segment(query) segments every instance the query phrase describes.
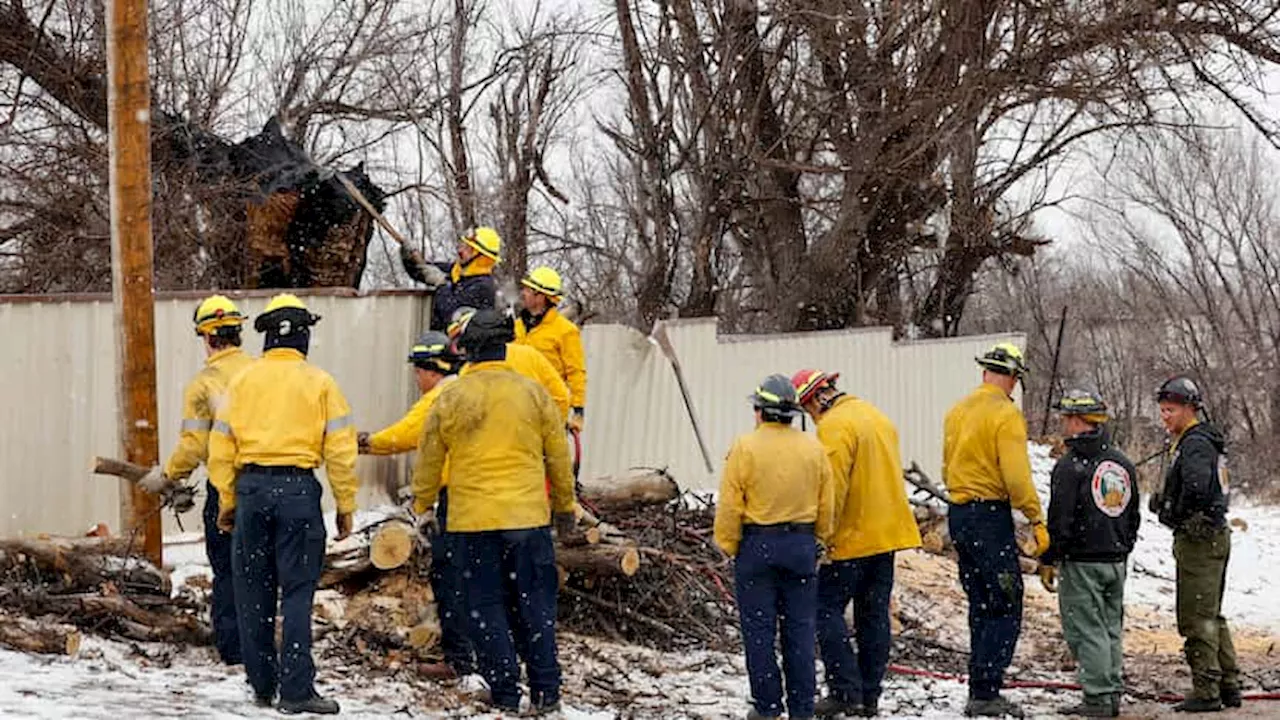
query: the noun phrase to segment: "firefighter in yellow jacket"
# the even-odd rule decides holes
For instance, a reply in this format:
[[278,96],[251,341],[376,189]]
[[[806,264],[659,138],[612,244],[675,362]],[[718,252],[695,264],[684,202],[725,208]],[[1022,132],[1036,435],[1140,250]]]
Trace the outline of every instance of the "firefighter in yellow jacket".
[[[330,374],[306,362],[311,328],[318,320],[295,295],[283,294],[272,298],[253,326],[265,335],[263,357],[239,374],[229,385],[226,404],[217,412],[210,441],[209,473],[221,501],[218,527],[233,534],[233,572],[245,670],[260,705],[269,705],[278,689],[280,712],[337,714],[337,702],[317,695],[314,685],[315,668],[311,652],[311,618],[314,593],[324,562],[326,532],[321,507],[322,490],[313,470],[323,463],[336,502],[338,538],[346,537],[351,531],[358,483],[354,470],[357,453],[356,432],[348,403]],[[278,653],[275,641],[275,619],[278,599],[284,627]]]
[[[817,717],[851,716],[876,717],[891,644],[889,603],[894,581],[894,552],[917,547],[922,543],[904,485],[898,433],[892,422],[871,403],[838,390],[835,383],[840,374],[808,369],[797,372],[792,379],[800,405],[815,420],[818,437],[833,468],[835,529],[827,563],[819,569],[818,610],[818,643],[825,670],[829,694],[816,706]],[[857,654],[853,652],[844,614],[852,602]]]
[[[150,492],[162,493],[190,476],[199,465],[207,460],[210,433],[217,407],[223,402],[227,386],[232,378],[253,362],[253,358],[241,350],[241,330],[245,317],[233,301],[221,294],[204,299],[197,307],[193,317],[196,335],[202,339],[206,357],[205,366],[186,386],[183,398],[183,412],[178,442],[164,467],[156,466],[138,484]],[[218,494],[212,484],[207,482],[203,517],[206,552],[213,573],[210,612],[215,644],[221,659],[227,666],[240,664],[242,658],[232,582],[231,536],[216,527],[219,510]]]
[[515,322],[516,342],[534,348],[547,358],[569,388],[572,413],[568,422],[574,431],[581,432],[583,426],[587,379],[587,371],[580,330],[575,324],[559,313],[557,306],[562,299],[562,281],[559,274],[552,268],[543,266],[534,269],[522,280],[521,297],[522,308]]
[[415,383],[422,394],[405,415],[390,426],[373,433],[358,433],[358,439],[361,454],[390,455],[412,451],[418,446],[429,409],[448,382],[455,378],[460,359],[452,352],[450,338],[443,332],[429,331],[417,339],[407,359],[414,367]]
[[949,411],[945,419],[942,474],[951,502],[948,513],[949,532],[957,550],[961,583],[968,597],[971,644],[968,716],[1022,716],[1022,709],[999,694],[1020,633],[1022,613],[1023,587],[1011,509],[1020,510],[1033,525],[1037,557],[1048,549],[1049,540],[1041,505],[1032,481],[1025,419],[1011,399],[1018,382],[1028,372],[1021,349],[1009,343],[999,343],[975,360],[983,369],[983,384]]
[[[571,405],[569,388],[549,360],[534,348],[513,342],[507,344],[505,362],[518,373],[540,384],[551,396],[563,419],[568,420]],[[458,340],[468,321],[477,311],[473,308],[465,307],[458,310],[449,326],[449,335],[455,352],[469,362],[464,348],[458,347]],[[460,377],[471,371],[465,364],[460,373]]]
[[783,676],[779,673],[774,648],[780,631],[786,695],[785,709],[790,718],[809,718],[813,716],[815,693],[815,639],[818,591],[817,564],[823,545],[829,546],[833,528],[833,472],[820,442],[790,426],[800,411],[792,384],[784,375],[770,375],[750,397],[756,414],[756,429],[736,439],[726,459],[717,504],[714,533],[718,546],[735,559],[735,584],[752,699],[748,720],[763,720],[783,716]]
[[[466,619],[459,601],[461,590],[460,575],[455,571],[449,535],[442,530],[447,516],[447,497],[443,487],[433,515],[431,506],[415,504],[413,512],[423,520],[430,536],[433,555],[429,578],[437,606],[441,629],[441,647],[445,662],[420,666],[420,673],[438,679],[449,679],[471,674],[475,667],[466,633]],[[411,350],[409,360],[414,366],[415,378],[422,396],[399,421],[373,434],[363,433],[358,434],[361,454],[387,455],[411,451],[419,447],[423,439],[427,415],[444,388],[457,377],[460,361],[453,349],[449,336],[442,332],[428,331],[419,338]]]
[[[490,309],[474,313],[466,322],[458,341],[470,364],[468,371],[443,391],[429,413],[413,476],[414,501],[421,506],[432,505],[442,484],[448,483],[449,510],[445,520],[455,554],[464,563],[468,577],[464,599],[470,620],[469,635],[494,706],[501,711],[519,712],[521,660],[525,663],[533,711],[541,715],[559,709],[561,679],[556,647],[555,628],[558,579],[550,526],[554,513],[557,529],[572,528],[574,503],[573,479],[563,419],[543,387],[514,371],[505,358],[514,332],[511,319]],[[544,477],[550,478],[550,495],[544,489]]]

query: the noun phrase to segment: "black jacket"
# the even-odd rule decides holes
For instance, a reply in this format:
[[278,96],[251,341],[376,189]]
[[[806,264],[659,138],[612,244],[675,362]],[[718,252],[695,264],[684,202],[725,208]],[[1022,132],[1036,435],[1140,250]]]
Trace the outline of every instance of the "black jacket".
[[1136,469],[1130,460],[1111,444],[1106,431],[1100,428],[1094,432],[1065,440],[1069,450],[1054,466],[1047,524],[1050,537],[1050,548],[1041,559],[1046,565],[1066,560],[1085,562],[1123,562],[1134,547],[1140,522],[1140,505]]
[[1224,527],[1227,504],[1227,480],[1225,438],[1219,429],[1207,423],[1199,423],[1186,430],[1174,446],[1171,461],[1166,472],[1164,488],[1156,503],[1155,509],[1161,523],[1175,530],[1183,529],[1190,520],[1211,528]]
[[[432,321],[429,329],[445,332],[453,314],[460,307],[470,307],[477,310],[491,309],[495,306],[497,289],[495,281],[491,275],[462,276],[457,282],[450,282],[436,289],[432,302]],[[436,263],[447,274],[452,267],[450,263]]]

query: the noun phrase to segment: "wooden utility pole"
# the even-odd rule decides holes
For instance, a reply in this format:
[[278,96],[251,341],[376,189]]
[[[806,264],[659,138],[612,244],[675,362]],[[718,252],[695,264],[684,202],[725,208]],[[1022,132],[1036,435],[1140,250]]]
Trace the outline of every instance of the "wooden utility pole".
[[[158,463],[158,451],[151,214],[150,130],[150,93],[148,69],[148,0],[107,0],[108,21],[107,52],[109,119],[110,206],[112,251],[112,283],[117,335],[119,431],[126,461],[148,467]],[[158,566],[162,563],[162,530],[157,497],[136,488],[133,483],[122,482],[123,513],[131,529],[141,534],[145,555]]]

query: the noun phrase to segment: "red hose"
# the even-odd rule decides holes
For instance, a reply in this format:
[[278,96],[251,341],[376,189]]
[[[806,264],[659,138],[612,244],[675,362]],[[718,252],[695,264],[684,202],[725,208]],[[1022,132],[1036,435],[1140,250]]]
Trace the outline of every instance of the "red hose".
[[[1080,685],[1076,683],[1056,681],[1039,681],[1007,680],[1003,683],[1005,688],[1016,689],[1032,689],[1069,690],[1078,691],[1082,689]],[[962,675],[923,670],[901,665],[889,664],[888,670],[896,674],[934,679],[964,682],[967,678]],[[1280,692],[1263,692],[1259,693],[1247,693],[1242,696],[1244,700],[1257,701],[1271,701],[1280,700]],[[1161,702],[1178,702],[1185,699],[1183,695],[1169,694],[1155,695],[1155,700]]]

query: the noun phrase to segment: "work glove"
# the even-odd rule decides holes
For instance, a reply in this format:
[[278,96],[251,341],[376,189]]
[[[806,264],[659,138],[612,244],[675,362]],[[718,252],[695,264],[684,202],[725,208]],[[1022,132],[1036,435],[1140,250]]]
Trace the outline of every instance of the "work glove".
[[420,535],[428,538],[436,536],[439,532],[439,524],[435,512],[429,509],[428,511],[416,516],[414,522],[416,532]]
[[816,545],[816,564],[820,566],[828,564],[831,562],[828,548],[822,543],[818,542]]
[[137,483],[139,487],[147,492],[155,494],[161,492],[170,482],[168,478],[164,475],[162,467],[158,465],[154,465],[150,469]]
[[1045,553],[1049,548],[1050,544],[1050,540],[1047,528],[1044,522],[1039,522],[1032,526],[1035,542],[1035,549],[1032,557],[1039,557]]
[[553,519],[556,535],[562,538],[570,535],[574,533],[576,529],[576,519],[573,512],[555,513]]
[[344,513],[338,512],[335,519],[337,530],[336,540],[342,540],[350,536],[353,528],[353,513]]
[[568,421],[568,425],[571,430],[580,434],[583,429],[585,420],[584,415],[584,409],[576,406],[572,411]]
[[414,280],[425,284],[429,289],[434,290],[448,283],[449,278],[441,269],[434,265],[426,262],[418,251],[406,244],[401,244],[400,249],[401,259],[407,274]]
[[234,530],[235,514],[235,507],[225,507],[220,509],[216,524],[218,529],[224,533],[230,533]]
[[358,454],[368,454],[370,451],[370,446],[369,442],[370,434],[369,432],[358,432],[357,434]]
[[1057,573],[1056,566],[1048,564],[1041,564],[1038,570],[1038,574],[1041,582],[1046,591],[1053,593],[1057,593]]

